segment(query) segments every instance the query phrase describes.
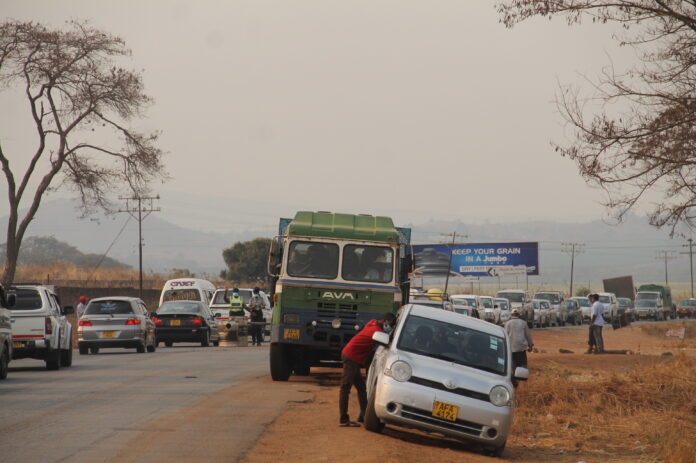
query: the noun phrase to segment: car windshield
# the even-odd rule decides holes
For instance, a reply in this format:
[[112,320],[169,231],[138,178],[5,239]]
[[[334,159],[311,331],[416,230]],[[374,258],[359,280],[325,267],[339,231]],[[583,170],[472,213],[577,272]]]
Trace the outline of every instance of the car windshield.
[[488,298],[481,297],[480,299],[481,303],[484,308],[493,308],[493,303],[492,299]]
[[43,304],[39,291],[34,289],[14,289],[12,290],[8,290],[7,294],[10,295],[15,294],[15,305],[10,308],[13,310],[33,310],[42,308]]
[[694,299],[690,299],[688,300],[682,300],[678,302],[678,305],[681,306],[695,306],[696,304],[696,300]]
[[385,283],[391,282],[393,274],[393,249],[386,247],[355,245],[345,245],[343,252],[342,274],[343,280]]
[[498,294],[497,292],[497,297],[508,299],[511,302],[523,302],[524,298],[524,293],[516,292],[499,292]]
[[165,291],[161,302],[174,301],[184,300],[195,301],[201,301],[201,295],[199,290],[194,288],[183,289],[169,290]]
[[603,303],[609,303],[611,302],[610,297],[611,296],[601,295],[599,297],[599,301]]
[[85,315],[98,315],[103,314],[107,315],[126,314],[130,314],[134,313],[130,302],[118,300],[104,300],[96,301],[90,301],[85,311]]
[[543,299],[553,304],[557,304],[560,303],[561,298],[559,294],[555,293],[536,293],[534,296],[535,299]]
[[590,302],[588,298],[581,298],[577,299],[573,299],[578,302],[581,307],[588,307],[590,306]]
[[159,307],[156,312],[159,314],[186,313],[201,313],[201,305],[199,302],[177,301],[171,301],[173,302],[168,302]]
[[502,310],[507,310],[509,309],[507,301],[503,300],[496,299],[495,302],[499,307]]
[[[230,288],[227,293],[227,298],[225,298],[225,290],[217,290],[213,298],[212,304],[220,305],[225,304],[229,304],[229,298],[232,294],[232,289]],[[242,298],[244,305],[248,304],[251,298],[252,293],[252,289],[240,289],[238,294]]]
[[443,360],[502,375],[506,373],[506,360],[507,356],[504,338],[461,326],[410,314],[403,327],[397,345],[398,349],[429,357]]
[[455,306],[454,309],[455,312],[460,314],[469,315],[470,315],[471,311],[472,310],[468,308],[458,307]]
[[459,297],[457,298],[451,298],[452,302],[458,304],[467,305],[471,307],[476,307],[476,303],[475,299],[471,298],[467,298]]
[[339,248],[337,244],[316,242],[294,241],[289,245],[289,254],[287,267],[287,271],[290,276],[308,278],[335,279],[338,273]]
[[619,298],[618,301],[620,307],[630,307],[631,303],[631,300],[626,298]]

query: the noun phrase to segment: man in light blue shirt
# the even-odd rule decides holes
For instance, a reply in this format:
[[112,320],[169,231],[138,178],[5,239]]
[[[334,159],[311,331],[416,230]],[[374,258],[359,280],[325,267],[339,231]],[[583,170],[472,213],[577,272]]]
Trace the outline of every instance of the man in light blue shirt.
[[592,294],[587,296],[592,304],[590,314],[591,319],[590,324],[590,331],[589,348],[588,352],[592,351],[594,346],[594,353],[601,354],[599,353],[604,353],[604,347],[602,333],[602,329],[605,323],[604,316],[604,305],[599,300],[599,296],[596,294]]

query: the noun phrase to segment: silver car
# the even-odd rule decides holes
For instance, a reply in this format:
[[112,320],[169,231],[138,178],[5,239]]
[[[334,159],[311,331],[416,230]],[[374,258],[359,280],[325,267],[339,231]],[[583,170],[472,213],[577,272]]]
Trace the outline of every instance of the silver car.
[[[463,315],[413,304],[402,307],[392,340],[383,332],[374,333],[373,338],[380,346],[375,354],[367,379],[368,401],[365,418],[365,429],[380,433],[386,423],[436,432],[479,444],[498,457],[502,454],[512,424],[514,405],[513,373],[510,366],[512,361],[506,333],[502,327]],[[520,366],[514,373],[515,379],[525,380],[529,372]]]
[[100,348],[134,348],[140,353],[147,352],[154,352],[156,348],[155,326],[149,316],[145,304],[141,299],[132,297],[104,297],[92,299],[87,306],[83,315],[78,322],[78,344],[80,354],[84,355],[90,353],[94,354],[98,353]]

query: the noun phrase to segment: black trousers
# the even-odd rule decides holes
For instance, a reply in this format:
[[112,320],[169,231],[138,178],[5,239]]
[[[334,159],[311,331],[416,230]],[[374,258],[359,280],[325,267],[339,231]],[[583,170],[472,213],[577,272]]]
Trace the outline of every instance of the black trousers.
[[252,344],[260,345],[263,340],[263,326],[261,325],[252,324],[251,326],[250,324],[250,332],[252,340]]
[[348,412],[349,396],[351,387],[355,386],[358,395],[358,399],[360,406],[360,418],[364,418],[364,414],[367,407],[367,400],[366,387],[361,372],[361,365],[353,361],[342,355],[343,365],[343,369],[340,388],[339,401],[340,423],[346,423],[350,421]]
[[512,352],[512,368],[513,374],[516,367],[522,367],[527,368],[528,365],[526,352],[525,350],[518,352]]

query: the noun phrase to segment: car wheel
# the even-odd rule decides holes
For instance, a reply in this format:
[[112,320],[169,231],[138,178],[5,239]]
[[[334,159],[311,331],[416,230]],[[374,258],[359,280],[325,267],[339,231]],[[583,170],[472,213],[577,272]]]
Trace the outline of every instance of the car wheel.
[[218,347],[220,342],[219,338],[218,340],[212,341],[213,346]]
[[379,433],[383,432],[384,424],[379,419],[376,414],[375,409],[375,394],[373,390],[373,393],[369,396],[364,418],[365,418],[365,429],[372,432]]
[[89,352],[89,348],[86,346],[79,345],[79,354],[82,355],[87,355]]
[[202,347],[208,347],[210,344],[210,335],[209,331],[205,330],[202,335],[201,342],[200,342]]
[[146,348],[145,341],[141,342],[136,348],[137,353],[144,353],[146,352]]
[[93,354],[98,354],[100,349],[99,348],[99,347],[94,346],[96,347],[90,347],[90,353]]
[[504,443],[500,446],[489,449],[487,453],[492,457],[501,458],[505,449],[506,443]]
[[2,380],[6,379],[8,375],[9,365],[9,354],[7,349],[3,349],[2,354],[0,357],[0,380]]
[[52,350],[47,353],[45,360],[47,370],[59,370],[61,366],[61,349],[55,349],[57,350]]
[[164,342],[166,347],[171,347],[173,346],[173,342],[171,341],[166,341]]
[[61,350],[61,365],[65,367],[70,367],[72,364],[72,357],[73,353],[72,344],[72,340],[70,340],[69,344],[68,349],[64,350]]
[[287,353],[286,345],[276,343],[272,343],[270,347],[270,367],[272,379],[275,381],[286,381],[289,379],[291,372],[291,365]]
[[153,343],[153,344],[147,346],[147,352],[150,353],[154,352],[156,351],[157,343]]

